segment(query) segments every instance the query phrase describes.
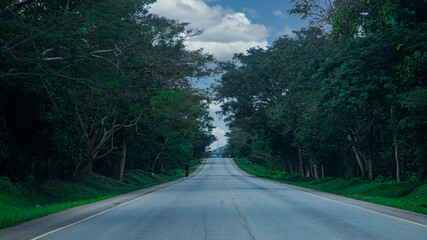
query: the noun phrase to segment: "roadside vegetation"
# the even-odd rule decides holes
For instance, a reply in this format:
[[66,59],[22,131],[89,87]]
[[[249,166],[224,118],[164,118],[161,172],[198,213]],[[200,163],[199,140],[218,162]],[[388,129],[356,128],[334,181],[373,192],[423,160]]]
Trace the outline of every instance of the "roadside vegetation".
[[278,170],[274,170],[268,169],[261,165],[257,165],[245,158],[235,158],[234,160],[240,169],[248,173],[259,177],[289,184],[344,196],[360,200],[424,214],[427,214],[427,184],[416,181],[403,181],[398,183],[393,179],[382,177],[378,177],[373,181],[365,180],[361,178],[355,178],[347,179],[332,177],[325,177],[320,179],[316,179],[312,177],[302,177],[297,173],[289,173]]
[[154,0],[116,0],[82,1],[78,0],[60,1],[55,0],[25,1],[5,0],[0,4],[0,176],[18,186],[20,182],[25,182],[25,191],[31,192],[36,199],[33,203],[37,204],[37,196],[49,195],[48,189],[40,186],[48,182],[78,182],[92,176],[103,176],[125,182],[124,172],[141,170],[157,174],[165,174],[182,167],[185,162],[203,157],[206,149],[215,139],[211,132],[213,128],[209,110],[210,97],[208,93],[192,86],[194,79],[211,75],[214,70],[214,59],[200,50],[193,51],[185,48],[185,40],[201,33],[196,30],[186,29],[187,24],[150,14],[147,9]]
[[147,9],[154,0],[141,0],[59,1],[55,0],[25,1],[6,0],[0,4],[0,176],[6,176],[13,182],[38,182],[47,180],[76,181],[94,173],[123,181],[123,171],[141,169],[147,172],[164,173],[182,166],[186,160],[202,158],[206,147],[216,139],[211,133],[213,127],[208,108],[210,100],[209,94],[192,86],[194,79],[212,75],[214,58],[197,50],[192,51],[185,48],[185,39],[200,34],[197,30],[186,29],[187,24],[150,14]]
[[380,182],[385,188],[390,181],[403,182],[392,186],[398,189],[408,187],[408,191],[412,189],[408,181],[420,186],[427,178],[427,20],[424,16],[427,9],[427,2],[418,0],[399,1],[385,0],[372,1],[352,0],[319,1],[314,0],[291,0],[296,4],[291,13],[299,14],[312,22],[310,28],[294,31],[293,36],[282,36],[266,49],[254,48],[243,54],[235,55],[234,60],[222,65],[224,73],[215,88],[217,101],[222,102],[222,111],[229,126],[227,156],[245,157],[252,162],[267,168],[296,173],[303,177],[327,180],[332,179],[360,179]]
[[171,180],[183,176],[182,168],[187,161],[203,158],[206,149],[216,138],[210,133],[213,128],[209,110],[210,97],[207,92],[193,87],[192,80],[211,75],[215,61],[211,55],[186,49],[185,40],[202,32],[185,28],[188,24],[150,14],[147,9],[154,0],[113,0],[83,1],[77,0],[59,1],[55,0],[23,1],[5,0],[0,3],[0,227],[5,227],[71,207],[103,199],[126,192]]
[[[149,172],[145,172],[141,170],[133,170],[125,173],[122,182],[116,179],[106,177],[99,174],[92,174],[87,176],[76,182],[48,181],[39,184],[32,182],[11,182],[7,177],[0,177],[0,229],[11,226],[30,220],[71,208],[103,200],[122,194],[140,189],[149,187],[184,177],[185,173],[184,169],[175,169],[162,174],[157,174],[153,175]],[[190,172],[194,171],[199,165],[200,161],[196,160],[191,162],[190,167]]]

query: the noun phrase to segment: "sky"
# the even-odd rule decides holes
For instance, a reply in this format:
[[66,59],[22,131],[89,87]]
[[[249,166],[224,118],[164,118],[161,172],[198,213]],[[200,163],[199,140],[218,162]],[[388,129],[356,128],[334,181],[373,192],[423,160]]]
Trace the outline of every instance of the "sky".
[[[203,30],[203,34],[186,40],[186,45],[189,50],[195,50],[202,49],[207,53],[214,55],[218,60],[223,61],[231,60],[235,53],[245,53],[249,48],[258,47],[265,48],[284,35],[292,36],[292,31],[301,29],[308,26],[307,21],[301,20],[299,16],[291,15],[287,12],[294,6],[289,0],[156,0],[158,1],[150,6],[150,12],[167,18],[189,23],[188,28],[193,29]],[[220,110],[220,105],[214,103],[210,105],[210,113],[214,118],[214,127],[213,133],[219,140],[210,146],[213,149],[226,145],[226,140],[225,133],[229,130],[221,118],[215,113]],[[215,76],[199,80],[194,83],[196,87],[203,88],[207,88],[221,76]]]

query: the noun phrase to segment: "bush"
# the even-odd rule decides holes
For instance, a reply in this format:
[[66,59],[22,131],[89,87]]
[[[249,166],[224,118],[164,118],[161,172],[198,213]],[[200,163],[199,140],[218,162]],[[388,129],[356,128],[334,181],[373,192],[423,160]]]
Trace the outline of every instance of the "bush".
[[0,191],[10,192],[14,189],[13,185],[8,177],[4,176],[5,177],[0,177]]
[[383,183],[388,179],[386,177],[379,175],[378,177],[374,179],[373,183]]
[[311,183],[311,185],[316,185],[324,183],[330,181],[334,179],[333,177],[323,177],[325,178],[321,178],[316,180]]

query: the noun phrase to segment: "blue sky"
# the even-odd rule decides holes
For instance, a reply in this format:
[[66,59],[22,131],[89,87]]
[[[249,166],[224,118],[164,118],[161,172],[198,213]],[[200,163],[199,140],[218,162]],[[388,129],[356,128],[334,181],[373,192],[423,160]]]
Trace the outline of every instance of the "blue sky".
[[[292,30],[298,30],[309,25],[306,21],[301,20],[299,16],[291,15],[287,12],[292,8],[293,4],[286,0],[170,0],[157,0],[156,3],[150,6],[150,12],[168,18],[190,23],[188,28],[204,30],[202,35],[190,38],[186,42],[187,49],[194,50],[203,48],[206,53],[213,54],[218,60],[225,61],[229,60],[233,57],[234,53],[244,53],[248,49],[254,47],[260,47],[265,48],[273,43],[275,40],[284,35],[292,35]],[[215,113],[220,107],[217,103],[210,104],[210,112],[215,119],[214,124],[216,127],[212,133],[218,138],[218,142],[212,144],[211,148],[215,148],[226,144],[226,139],[224,135],[228,130],[224,123]],[[202,79],[195,83],[195,86],[202,88],[207,88],[219,78],[218,76]]]
[[226,8],[230,8],[236,11],[245,13],[245,14],[253,23],[265,25],[270,31],[267,41],[271,44],[273,41],[285,34],[290,34],[292,30],[298,30],[303,27],[307,27],[307,22],[301,20],[299,16],[291,15],[287,12],[295,5],[288,0],[227,0],[213,0],[205,2],[211,6],[218,4]]

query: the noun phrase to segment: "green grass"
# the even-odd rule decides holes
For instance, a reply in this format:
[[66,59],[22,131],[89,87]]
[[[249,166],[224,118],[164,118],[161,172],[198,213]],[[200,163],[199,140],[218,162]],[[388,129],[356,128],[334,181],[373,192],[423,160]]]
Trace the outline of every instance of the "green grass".
[[[149,173],[138,170],[129,171],[125,173],[123,182],[100,175],[94,174],[86,177],[75,183],[68,183],[57,181],[53,181],[36,184],[20,183],[12,183],[6,178],[0,178],[0,229],[15,225],[30,220],[71,208],[103,200],[125,193],[167,182],[181,178],[185,176],[185,171],[182,169],[176,169],[165,174],[153,176]],[[190,171],[194,171],[199,166],[199,161],[194,161],[190,167]]]
[[410,211],[427,214],[427,208],[425,207],[427,203],[427,184],[423,184],[418,182],[402,182],[398,183],[394,181],[387,181],[379,178],[375,181],[369,181],[358,178],[347,179],[327,177],[319,179],[301,177],[297,174],[291,174],[284,172],[267,169],[262,166],[258,166],[245,159],[234,159],[239,168],[252,175],[276,181],[303,187],[344,196],[373,203],[384,205]]

